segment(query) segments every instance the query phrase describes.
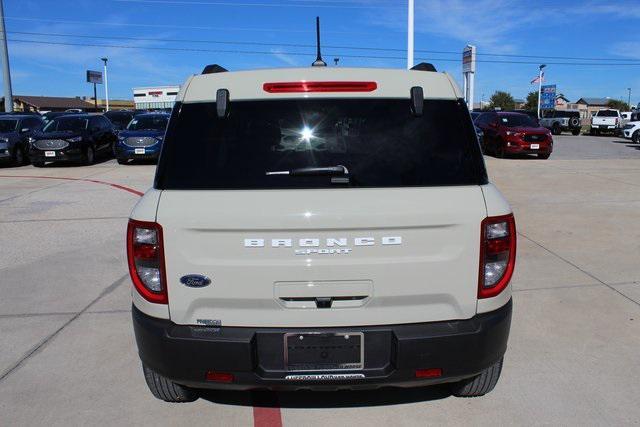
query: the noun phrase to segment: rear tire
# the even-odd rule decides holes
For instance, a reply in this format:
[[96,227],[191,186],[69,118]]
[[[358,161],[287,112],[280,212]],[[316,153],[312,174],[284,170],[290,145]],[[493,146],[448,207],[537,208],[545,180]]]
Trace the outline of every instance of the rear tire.
[[94,147],[90,146],[86,148],[86,149],[83,156],[83,164],[87,166],[92,165],[95,163],[95,152]]
[[197,391],[177,384],[160,375],[143,365],[143,370],[146,382],[151,393],[157,398],[166,402],[177,403],[182,403],[196,401],[199,397]]
[[498,362],[483,371],[478,375],[470,379],[459,382],[452,385],[452,394],[458,397],[473,397],[482,396],[492,391],[497,383],[501,373],[503,362],[503,357]]
[[581,129],[575,129],[572,131],[572,135],[576,136],[580,135],[581,131]]
[[14,159],[13,161],[15,166],[22,166],[28,164],[29,160],[27,156],[25,154],[23,150],[23,149],[18,146],[16,146],[14,155]]

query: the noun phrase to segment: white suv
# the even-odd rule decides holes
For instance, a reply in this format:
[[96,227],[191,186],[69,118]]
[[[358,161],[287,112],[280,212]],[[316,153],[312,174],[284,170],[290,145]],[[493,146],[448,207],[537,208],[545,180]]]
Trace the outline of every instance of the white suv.
[[212,65],[183,84],[168,127],[153,186],[133,210],[128,228],[127,247],[133,290],[133,324],[147,385],[158,399],[175,402],[195,400],[199,389],[356,389],[450,383],[455,396],[479,396],[493,389],[500,374],[511,322],[511,278],[515,265],[516,233],[512,210],[489,180],[469,112],[452,77],[423,64],[411,70],[324,68],[319,67],[233,72]]

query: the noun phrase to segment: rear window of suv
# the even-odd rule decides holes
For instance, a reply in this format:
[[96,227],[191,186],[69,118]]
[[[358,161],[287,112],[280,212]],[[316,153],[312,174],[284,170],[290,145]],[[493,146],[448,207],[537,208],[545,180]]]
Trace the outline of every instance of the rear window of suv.
[[[161,189],[254,189],[356,187],[396,187],[462,185],[481,185],[487,182],[486,171],[474,129],[464,102],[457,100],[425,100],[423,116],[417,117],[411,113],[409,99],[315,99],[236,101],[231,103],[228,118],[218,119],[215,103],[177,104],[170,121],[156,174],[155,187]],[[328,175],[289,175],[285,172],[302,168],[343,166],[349,172],[339,179]]]
[[618,117],[618,112],[614,110],[599,110],[596,115],[599,117]]

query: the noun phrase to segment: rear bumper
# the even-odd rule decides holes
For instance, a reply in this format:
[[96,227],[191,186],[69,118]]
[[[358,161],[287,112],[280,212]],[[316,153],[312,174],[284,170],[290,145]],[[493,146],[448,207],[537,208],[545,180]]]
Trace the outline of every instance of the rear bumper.
[[[510,300],[506,305],[493,312],[480,314],[468,320],[397,325],[335,328],[305,328],[301,329],[185,326],[147,316],[134,306],[132,310],[133,324],[140,357],[143,363],[153,370],[177,383],[197,388],[232,389],[240,390],[259,389],[286,390],[309,389],[321,390],[378,388],[384,386],[410,387],[457,381],[474,376],[500,359],[506,351],[511,319],[512,304]],[[364,369],[357,371],[339,372],[364,374],[363,378],[354,379],[308,380],[290,380],[284,378],[297,372],[286,371],[284,359],[284,334],[294,332],[335,332],[364,332]],[[207,371],[231,373],[234,379],[229,383],[207,382],[205,376]],[[443,371],[439,378],[416,379],[415,370],[437,368]]]

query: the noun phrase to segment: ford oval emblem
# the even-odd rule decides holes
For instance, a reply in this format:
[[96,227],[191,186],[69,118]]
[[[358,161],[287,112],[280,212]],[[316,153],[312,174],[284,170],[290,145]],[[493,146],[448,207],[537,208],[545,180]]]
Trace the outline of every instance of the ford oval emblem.
[[183,285],[194,288],[200,288],[208,286],[212,282],[209,278],[205,276],[197,274],[193,274],[189,275],[181,276],[180,281]]

